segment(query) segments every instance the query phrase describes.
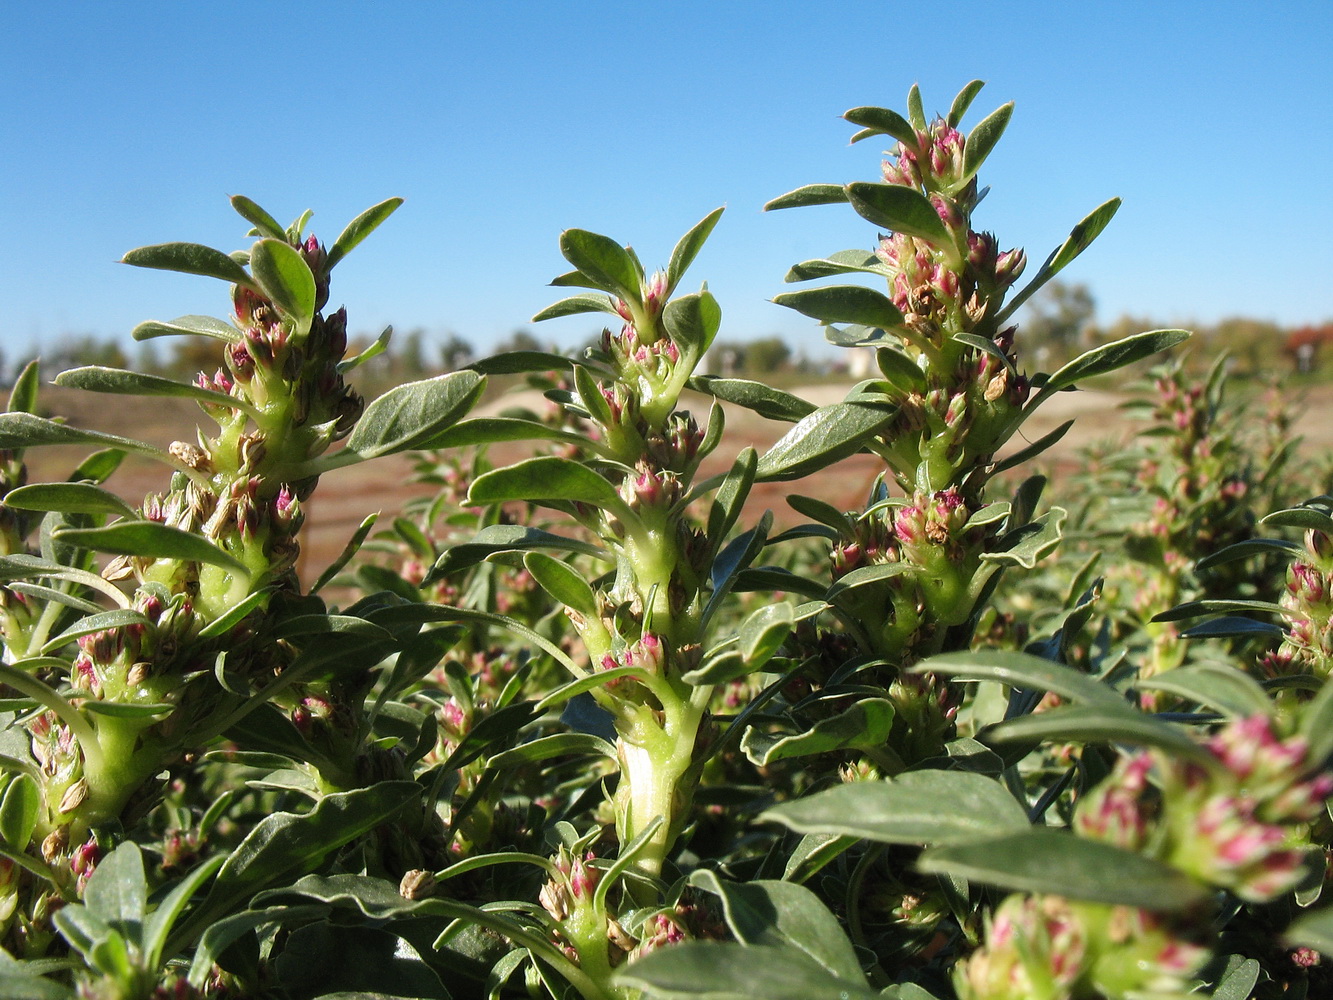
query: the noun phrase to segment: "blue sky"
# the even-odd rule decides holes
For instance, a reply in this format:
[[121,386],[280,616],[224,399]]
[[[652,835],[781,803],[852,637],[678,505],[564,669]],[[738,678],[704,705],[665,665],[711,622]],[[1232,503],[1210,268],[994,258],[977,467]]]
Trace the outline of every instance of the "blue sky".
[[[245,230],[225,196],[245,193],[285,221],[314,208],[313,230],[328,242],[360,209],[394,194],[407,203],[338,269],[333,299],[347,304],[353,330],[453,330],[483,349],[560,295],[545,284],[565,268],[556,243],[564,227],[591,228],[633,245],[648,265],[663,265],[677,236],[718,204],[728,209],[688,280],[706,280],[724,308],[723,338],[782,334],[807,347],[820,340],[813,322],[769,303],[791,262],[874,242],[875,230],[844,206],[762,214],[765,200],[805,183],[876,178],[882,142],[849,143],[842,111],[868,103],[902,109],[910,84],[920,82],[928,112],[946,110],[956,90],[973,77],[988,81],[966,124],[1014,99],[1013,123],[982,172],[993,190],[976,221],[1039,261],[1087,211],[1114,194],[1126,202],[1110,229],[1065,275],[1091,285],[1103,322],[1127,312],[1178,324],[1243,314],[1294,324],[1333,318],[1329,261],[1333,3],[1038,2],[904,3],[888,0],[588,2],[274,3],[8,3],[0,7],[0,139],[2,350],[11,355],[66,333],[124,337],[139,320],[226,311],[225,288],[207,279],[135,270],[115,263],[127,248],[179,239],[238,249]],[[592,332],[592,320],[569,318],[542,325],[535,333],[571,345]]]

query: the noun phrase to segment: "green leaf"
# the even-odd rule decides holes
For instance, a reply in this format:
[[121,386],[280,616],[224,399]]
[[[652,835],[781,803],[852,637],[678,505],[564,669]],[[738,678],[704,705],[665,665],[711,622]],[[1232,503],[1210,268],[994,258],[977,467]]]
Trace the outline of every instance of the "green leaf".
[[983,560],[1004,565],[1016,565],[1024,569],[1032,570],[1040,560],[1053,553],[1058,547],[1063,535],[1063,527],[1068,514],[1063,508],[1053,507],[1048,513],[1013,530],[1006,533],[996,540],[996,551],[982,553]]
[[279,223],[260,206],[249,198],[239,195],[235,195],[230,198],[230,203],[235,211],[254,226],[261,236],[286,240],[286,231]]
[[110,434],[76,428],[60,422],[21,412],[0,413],[0,449],[10,450],[49,445],[81,445],[85,444],[104,445],[161,459],[166,453],[146,443]]
[[140,341],[166,336],[195,335],[202,335],[228,343],[235,342],[240,336],[240,331],[229,323],[209,316],[187,315],[166,322],[150,320],[139,324],[131,331],[133,339]]
[[124,255],[121,262],[140,267],[160,269],[211,277],[253,289],[255,285],[242,266],[225,253],[202,245],[183,242],[174,242],[142,247],[130,251]]
[[1134,686],[1140,690],[1163,691],[1206,707],[1220,710],[1225,714],[1240,718],[1258,714],[1273,715],[1275,706],[1264,688],[1248,674],[1228,664],[1199,664],[1174,668],[1164,673],[1135,681]]
[[311,595],[317,594],[328,585],[356,554],[378,520],[379,515],[377,511],[364,518],[337,558],[322,572],[309,591]]
[[1220,565],[1258,555],[1277,555],[1283,557],[1290,557],[1303,549],[1299,543],[1282,539],[1258,538],[1232,544],[1205,556],[1196,563],[1196,571],[1202,571]]
[[896,411],[879,406],[844,402],[822,407],[804,417],[760,458],[756,477],[762,481],[782,481],[800,478],[856,453],[873,434],[893,419]]
[[286,242],[278,239],[261,239],[252,246],[250,258],[251,271],[264,293],[282,312],[296,320],[302,330],[307,328],[315,312],[316,293],[315,278],[301,253]]
[[337,363],[335,367],[339,375],[352,371],[381,354],[387,349],[393,333],[392,325],[386,327],[372,343],[354,356],[347,357]]
[[1190,737],[1183,728],[1150,716],[1123,703],[1114,708],[1099,704],[1056,708],[1010,719],[984,729],[980,737],[985,744],[1022,744],[1046,741],[1091,743],[1124,744],[1155,747],[1209,768],[1217,768],[1217,758]]
[[723,213],[725,207],[720,207],[707,215],[679,240],[672,252],[666,273],[667,287],[667,294],[677,287],[685,272],[694,260]]
[[560,235],[560,249],[566,260],[605,291],[615,294],[627,302],[641,301],[642,270],[627,250],[610,237],[579,229],[568,229]]
[[556,456],[540,456],[488,472],[474,480],[468,494],[467,504],[485,504],[512,501],[558,501],[582,503],[613,510],[629,517],[629,509],[613,485],[595,470],[582,463]]
[[1304,705],[1300,717],[1300,732],[1309,742],[1308,760],[1316,764],[1326,764],[1330,756],[1333,756],[1333,685],[1324,680],[1320,685],[1313,699]]
[[703,375],[692,378],[689,383],[691,388],[720,400],[749,409],[766,418],[794,422],[816,410],[816,405],[787,392],[769,387],[763,383],[742,379],[723,378],[711,375]]
[[643,991],[644,996],[664,1000],[777,1000],[811,1000],[818,997],[834,1000],[881,1000],[876,992],[864,984],[864,979],[848,980],[836,977],[803,952],[787,947],[688,941],[644,956],[617,972],[614,983]]
[[1105,843],[1077,837],[1068,832],[1046,827],[1037,827],[990,839],[947,845],[926,850],[917,866],[924,873],[947,874],[1012,890],[1057,895],[1072,899],[1169,911],[1189,910],[1209,897],[1209,889],[1175,868],[1145,856]]
[[868,287],[856,285],[833,285],[778,294],[771,300],[776,304],[791,308],[822,323],[852,323],[874,328],[889,329],[899,325],[903,322],[902,314],[884,294]]
[[11,970],[8,965],[0,966],[0,994],[10,1000],[74,1000],[76,995],[71,988],[37,974],[23,972],[20,963],[13,962],[19,968]]
[[848,197],[853,208],[865,219],[878,226],[898,233],[923,239],[940,248],[948,248],[954,244],[937,211],[924,194],[913,188],[885,183],[853,182],[847,186]]
[[64,371],[55,378],[55,384],[94,392],[143,396],[155,396],[192,399],[202,403],[242,410],[252,415],[258,412],[253,406],[244,400],[225,393],[152,375],[119,369],[97,366],[87,366]]
[[1053,692],[1065,700],[1085,704],[1120,708],[1126,705],[1124,697],[1109,686],[1067,666],[1021,652],[997,650],[940,654],[922,661],[908,669],[914,673],[934,673],[963,680],[994,681],[1012,687]]
[[444,576],[472,566],[495,554],[541,548],[605,557],[605,553],[597,547],[585,541],[568,538],[538,529],[521,525],[497,524],[481,529],[470,541],[451,546],[445,550],[437,562],[432,575]]
[[794,608],[790,602],[783,601],[762,606],[754,611],[741,625],[738,638],[739,651],[749,671],[759,670],[769,661],[790,634],[795,624]]
[[910,150],[916,150],[918,145],[916,131],[906,119],[890,109],[869,106],[854,108],[843,115],[844,119],[867,130],[872,134],[885,134],[899,141]]
[[766,733],[754,728],[748,730],[742,740],[742,748],[751,761],[760,767],[780,760],[843,749],[862,749],[881,746],[887,741],[895,714],[892,703],[885,698],[864,698],[838,714],[821,720],[808,730],[796,734]]
[[1061,424],[1051,431],[992,466],[991,474],[995,475],[1023,465],[1042,453],[1062,439],[1076,422],[1071,419]]
[[81,619],[68,629],[45,643],[40,651],[42,655],[47,655],[80,637],[104,630],[134,625],[144,627],[151,627],[151,623],[145,615],[133,609],[114,609],[93,614]]
[[15,380],[9,395],[7,410],[11,412],[19,412],[36,413],[38,392],[40,381],[40,360],[34,359],[26,364]]
[[344,926],[316,921],[292,931],[271,967],[286,996],[297,1000],[448,1000],[450,996],[437,975],[408,940],[384,929],[368,926]]
[[1261,971],[1260,963],[1254,959],[1237,960],[1240,956],[1232,955],[1228,963],[1235,962],[1235,966],[1226,974],[1211,995],[1210,1000],[1250,1000],[1254,988],[1258,981]]
[[3,797],[0,801],[0,837],[9,848],[17,853],[25,853],[37,823],[42,804],[42,795],[34,780],[27,774],[21,773],[14,776],[5,789]]
[[331,269],[397,209],[403,202],[403,198],[395,197],[376,204],[359,215],[347,225],[337,238],[327,254],[327,268]]
[[1192,627],[1181,632],[1181,638],[1187,639],[1258,636],[1279,639],[1286,635],[1286,631],[1283,627],[1273,623],[1260,621],[1242,616],[1222,616]]
[[115,494],[91,483],[71,482],[67,483],[42,483],[19,487],[4,496],[5,505],[18,509],[40,511],[58,511],[64,513],[107,514],[137,519],[138,513]]
[[1021,290],[1004,308],[997,319],[997,324],[1002,324],[1029,298],[1069,263],[1085,250],[1107,226],[1120,206],[1120,198],[1112,198],[1095,209],[1075,226],[1066,241],[1049,256],[1030,283]]
[[1002,135],[1011,117],[1014,107],[1013,102],[1009,102],[978,123],[968,135],[964,145],[964,156],[962,182],[966,182],[976,175],[982,165]]
[[524,566],[541,587],[559,603],[588,619],[597,619],[600,614],[595,593],[581,574],[563,562],[541,552],[531,551],[523,555]]
[[590,294],[581,294],[562,299],[540,311],[532,317],[532,322],[538,322],[570,315],[598,312],[618,314],[613,300],[604,295]]
[[156,968],[160,963],[170,930],[185,908],[207,880],[212,877],[225,861],[225,857],[218,853],[195,867],[170,890],[144,922],[142,948],[145,958],[145,967]]
[[1095,348],[1069,362],[1050,376],[1033,404],[1053,392],[1074,386],[1077,382],[1114,371],[1179,344],[1191,336],[1187,330],[1155,330],[1141,333]]
[[561,756],[595,754],[616,760],[616,748],[604,739],[588,733],[558,733],[535,739],[495,755],[487,761],[487,768],[507,768],[529,763],[538,762]]
[[474,371],[462,370],[420,381],[404,384],[389,390],[370,403],[348,438],[345,450],[355,455],[359,461],[420,447],[463,417],[484,391],[486,379]]
[[1262,525],[1274,527],[1287,527],[1303,530],[1314,530],[1333,535],[1333,518],[1323,510],[1310,506],[1300,506],[1270,513],[1259,520]]
[[250,571],[243,563],[203,537],[161,523],[143,520],[126,520],[101,528],[61,528],[54,533],[57,539],[96,551],[152,558],[161,558],[203,563],[231,570],[239,577],[249,579]]
[[963,771],[924,770],[902,773],[889,782],[859,782],[841,785],[766,810],[761,819],[775,820],[798,832],[832,834],[898,844],[951,844],[1028,829],[1026,810],[1000,782],[982,775]]
[[383,781],[366,788],[324,795],[310,812],[301,815],[285,812],[271,813],[260,820],[224,862],[204,902],[192,914],[186,925],[173,939],[190,940],[215,920],[238,910],[259,890],[285,882],[311,871],[335,850],[391,819],[423,792],[415,781]]
[[922,132],[927,131],[927,123],[919,87],[916,83],[909,89],[908,100],[908,119],[915,129]]
[[869,273],[886,276],[890,273],[889,268],[873,253],[864,250],[854,249],[834,253],[825,258],[807,260],[792,266],[784,277],[784,282],[794,282],[850,273]]
[[702,292],[679,297],[669,302],[663,311],[663,325],[674,342],[686,357],[702,357],[711,345],[720,327],[721,311],[715,299],[706,289]]
[[538,351],[512,351],[489,357],[469,365],[467,369],[486,375],[493,374],[522,374],[526,373],[570,370],[576,363],[570,358],[562,355]]
[[807,206],[844,203],[848,201],[848,194],[841,184],[810,184],[794,190],[771,200],[763,206],[763,211],[768,211]]
[[147,904],[147,885],[141,851],[135,842],[127,841],[116,848],[100,861],[87,883],[83,897],[84,905],[95,915],[115,930],[129,943],[138,948],[142,941],[142,926]]
[[720,551],[725,538],[737,521],[754,481],[758,460],[755,450],[747,446],[738,455],[719,488],[709,509],[706,533],[713,552]]
[[726,922],[737,940],[744,945],[773,946],[804,954],[833,975],[851,982],[863,982],[864,976],[857,954],[837,919],[811,890],[789,881],[759,880],[742,883],[725,881],[708,869],[698,869],[690,876],[689,883],[721,898]]
[[956,129],[962,120],[974,99],[984,86],[984,82],[979,80],[972,80],[960,91],[953,101],[947,120],[949,126]]

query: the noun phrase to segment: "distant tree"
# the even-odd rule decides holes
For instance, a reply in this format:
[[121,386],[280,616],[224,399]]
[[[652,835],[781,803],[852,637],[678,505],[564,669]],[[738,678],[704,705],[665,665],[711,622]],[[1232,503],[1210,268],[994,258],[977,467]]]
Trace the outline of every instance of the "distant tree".
[[412,381],[419,380],[427,374],[423,346],[424,331],[418,328],[410,331],[399,339],[391,341],[389,349],[392,359],[391,367],[396,375],[404,381]]
[[515,330],[505,339],[499,342],[494,349],[496,353],[505,353],[517,351],[543,351],[547,349],[547,345],[537,339],[529,330],[519,328]]
[[443,368],[447,371],[455,371],[471,363],[476,358],[472,344],[450,331],[440,349],[440,357]]
[[1235,359],[1235,363],[1248,372],[1256,374],[1273,371],[1276,366],[1277,358],[1284,345],[1285,331],[1275,323],[1243,317],[1230,317],[1220,321],[1212,328],[1199,331],[1201,338],[1209,344],[1208,354],[1214,356],[1222,352]]
[[781,370],[787,366],[791,357],[791,347],[779,336],[771,336],[750,341],[744,345],[744,370],[751,375],[763,375]]
[[1049,362],[1043,354],[1051,354],[1056,361],[1068,360],[1076,352],[1079,343],[1090,330],[1095,311],[1095,301],[1087,286],[1082,284],[1067,284],[1057,280],[1051,282],[1033,296],[1025,306],[1020,324],[1020,336],[1028,351],[1038,354],[1036,360],[1043,365]]

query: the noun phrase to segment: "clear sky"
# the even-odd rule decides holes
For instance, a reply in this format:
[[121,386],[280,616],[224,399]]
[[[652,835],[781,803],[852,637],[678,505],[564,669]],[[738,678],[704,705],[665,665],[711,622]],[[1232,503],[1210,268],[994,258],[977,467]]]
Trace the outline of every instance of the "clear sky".
[[[706,280],[724,308],[723,338],[782,334],[809,346],[820,339],[813,322],[769,303],[791,262],[874,242],[875,230],[844,205],[762,214],[765,200],[806,183],[876,178],[883,142],[849,143],[842,111],[868,103],[903,109],[907,88],[919,81],[928,112],[946,111],[955,92],[972,77],[988,81],[966,124],[1014,99],[1015,117],[981,176],[993,188],[976,221],[1039,262],[1087,211],[1114,194],[1126,202],[1110,229],[1065,275],[1092,287],[1103,322],[1127,312],[1178,324],[1244,314],[1294,324],[1333,318],[1330,186],[1333,158],[1333,3],[1311,2],[899,2],[895,0],[660,0],[656,3],[493,0],[418,2],[0,2],[0,291],[0,349],[11,356],[66,333],[124,337],[137,321],[227,310],[224,286],[208,279],[135,270],[115,263],[127,248],[181,239],[236,250],[246,240],[225,196],[245,193],[285,222],[312,207],[315,232],[328,242],[361,209],[393,194],[407,202],[338,269],[333,298],[348,305],[352,330],[452,330],[484,349],[560,295],[545,283],[565,269],[556,240],[564,227],[594,229],[633,245],[648,266],[663,266],[677,236],[718,204],[728,209],[688,281]],[[595,321],[568,317],[533,331],[567,345],[582,341]]]

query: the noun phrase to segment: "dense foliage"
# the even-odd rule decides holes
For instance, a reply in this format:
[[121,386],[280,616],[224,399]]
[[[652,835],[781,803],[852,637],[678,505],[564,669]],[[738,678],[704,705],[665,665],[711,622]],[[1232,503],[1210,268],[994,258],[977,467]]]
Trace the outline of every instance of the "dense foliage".
[[[1091,455],[1051,504],[1034,462],[1070,425],[1018,447],[1025,421],[1050,398],[1181,344],[1184,331],[1149,330],[1091,350],[1049,373],[1025,374],[1015,311],[1094,241],[1119,204],[1098,206],[1038,268],[975,225],[981,168],[1010,120],[1011,104],[959,131],[981,83],[973,82],[932,122],[915,87],[905,115],[869,106],[846,113],[857,135],[895,142],[879,180],[803,186],[767,206],[847,205],[869,224],[867,245],[794,264],[778,301],[820,322],[834,344],[874,351],[879,372],[827,407],[755,381],[703,374],[722,316],[706,285],[688,292],[683,278],[723,212],[710,212],[652,273],[618,240],[576,229],[559,237],[572,293],[536,318],[602,312],[612,326],[579,358],[519,349],[363,401],[346,378],[388,340],[348,358],[345,312],[328,310],[332,268],[399,206],[396,198],[367,210],[329,246],[237,196],[254,242],[233,254],[182,242],[131,250],[127,263],[217,277],[231,289],[232,316],[143,323],[135,337],[205,337],[219,360],[192,384],[98,365],[62,372],[55,382],[95,392],[193,398],[208,420],[196,439],[165,449],[38,415],[38,368],[25,369],[0,420],[0,596],[6,724],[0,748],[0,994],[18,998],[614,997],[1031,1000],[1328,995],[1319,952],[1333,949],[1333,915],[1316,907],[1327,868],[1333,744],[1333,504],[1315,470],[1297,467],[1280,407],[1260,422],[1229,403],[1223,367],[1197,386],[1175,365],[1156,368],[1139,398],[1146,429],[1133,448]],[[409,451],[428,497],[385,524],[368,517],[337,563],[307,588],[295,573],[304,505],[327,472]],[[874,455],[884,469],[861,509],[844,511],[819,493],[829,469],[856,452]],[[475,415],[489,377],[519,375],[543,387],[548,411]],[[773,447],[720,457],[726,413],[741,407],[785,426]],[[163,490],[130,503],[106,486],[125,453],[147,454],[165,466]],[[93,449],[64,482],[27,484],[24,452],[51,444]],[[793,482],[788,504],[809,523],[778,535],[747,499],[758,482]],[[494,445],[530,442],[529,458],[497,463]]]

